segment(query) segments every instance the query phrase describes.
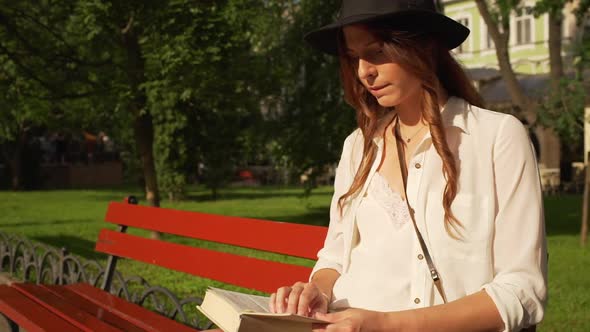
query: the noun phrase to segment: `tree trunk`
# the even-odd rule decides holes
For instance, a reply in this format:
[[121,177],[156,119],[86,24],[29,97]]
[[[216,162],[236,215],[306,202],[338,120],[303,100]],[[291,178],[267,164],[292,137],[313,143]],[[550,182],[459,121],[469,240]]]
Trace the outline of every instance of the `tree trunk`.
[[[563,60],[561,55],[562,49],[562,32],[563,16],[561,12],[561,8],[553,8],[548,14],[549,27],[548,40],[550,67],[551,90],[561,98],[563,98],[560,83],[564,76]],[[572,160],[568,146],[566,146],[561,142],[558,142],[562,147],[557,154],[557,157],[559,161],[561,184],[567,179],[567,175],[571,173],[571,164]],[[556,138],[559,141],[559,137]]]
[[11,187],[13,191],[19,191],[21,188],[21,167],[22,165],[20,152],[15,152],[8,164],[9,164],[11,175]]
[[561,54],[562,48],[562,28],[563,18],[559,9],[554,9],[549,12],[549,38],[548,42],[549,46],[550,73],[552,89],[558,89],[560,81],[564,77],[563,62]]
[[[132,15],[127,25],[122,31],[123,45],[127,53],[127,72],[132,98],[129,104],[129,110],[132,114],[134,118],[133,123],[135,138],[142,165],[145,182],[146,200],[150,206],[160,207],[160,198],[153,150],[154,132],[153,119],[146,107],[146,97],[140,86],[145,80],[145,65],[138,39],[138,36],[133,26],[134,20]],[[160,235],[156,232],[152,232],[152,238],[158,238]]]
[[17,135],[16,140],[14,143],[14,148],[12,149],[6,145],[7,144],[2,145],[2,152],[6,161],[10,171],[11,181],[11,187],[13,191],[18,191],[22,189],[22,155],[24,147],[27,137],[25,131],[21,129]]
[[134,132],[138,150],[140,155],[145,183],[146,199],[150,206],[159,207],[160,203],[159,191],[153,151],[154,131],[152,119],[150,115],[146,113],[136,117],[134,120]]
[[511,65],[508,45],[496,46],[496,51],[500,70],[508,91],[513,101],[520,109],[520,115],[525,117],[530,124],[533,124],[535,120],[534,111],[534,105],[521,86]]
[[583,211],[582,216],[581,229],[580,240],[581,246],[585,246],[587,242],[588,229],[590,209],[590,151],[588,154],[588,161],[585,168],[586,173],[585,176],[585,180],[583,200]]
[[[489,10],[488,3],[486,0],[475,0],[476,4],[481,15],[496,46],[496,53],[502,77],[506,85],[513,104],[517,105],[520,109],[519,116],[525,119],[531,127],[536,127],[538,102],[527,96],[523,88],[520,86],[510,62],[509,45],[510,18],[506,17],[501,18],[502,32]],[[563,78],[563,67],[561,57],[561,19],[559,15],[554,15],[550,27],[553,31],[550,35],[551,63],[552,76]],[[544,141],[553,141],[557,140],[557,144],[543,144],[541,147],[541,154],[540,163],[544,164],[548,167],[558,167],[559,161],[559,141],[551,130],[543,130],[550,135],[554,135],[541,139]],[[508,16],[509,13],[503,13]]]
[[510,28],[508,18],[505,18],[502,32],[494,20],[489,10],[488,3],[484,0],[475,0],[476,4],[481,15],[495,44],[497,58],[501,74],[506,84],[507,88],[512,100],[520,109],[520,115],[525,117],[529,124],[533,124],[536,118],[534,112],[535,106],[532,100],[525,94],[524,90],[519,83],[510,62],[509,45],[509,34]]

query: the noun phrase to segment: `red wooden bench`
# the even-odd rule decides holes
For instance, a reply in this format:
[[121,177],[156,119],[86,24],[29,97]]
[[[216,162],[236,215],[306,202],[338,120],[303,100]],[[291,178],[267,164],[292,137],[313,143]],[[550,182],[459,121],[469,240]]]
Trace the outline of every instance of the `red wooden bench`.
[[0,313],[6,317],[15,332],[19,326],[29,331],[196,331],[194,329],[113,295],[109,293],[118,257],[123,257],[239,286],[269,293],[281,286],[307,280],[311,269],[307,267],[265,260],[126,234],[127,227],[131,227],[265,251],[316,260],[316,253],[323,244],[327,229],[323,227],[207,214],[113,202],[109,204],[105,219],[109,223],[118,225],[118,231],[101,229],[95,250],[110,255],[101,289],[85,283],[66,285],[41,285],[22,283],[0,286]]

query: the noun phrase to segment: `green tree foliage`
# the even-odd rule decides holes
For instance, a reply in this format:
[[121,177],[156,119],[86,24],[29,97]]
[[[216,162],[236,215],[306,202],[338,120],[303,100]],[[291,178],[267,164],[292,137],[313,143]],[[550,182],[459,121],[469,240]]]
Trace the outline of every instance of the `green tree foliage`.
[[0,159],[4,160],[8,166],[10,172],[11,186],[13,190],[20,190],[23,186],[23,157],[25,153],[27,141],[31,126],[45,124],[48,120],[46,115],[49,110],[50,104],[46,101],[38,98],[27,96],[30,92],[42,90],[35,81],[28,80],[17,74],[17,68],[13,62],[5,57],[0,57],[0,88],[3,92],[0,96],[0,150],[1,155]]
[[[240,139],[249,127],[257,125],[256,116],[259,112],[255,101],[258,97],[256,76],[260,74],[260,69],[256,64],[257,60],[248,39],[248,27],[234,16],[237,7],[245,5],[237,2],[226,1],[203,5],[187,10],[186,5],[169,6],[166,20],[152,30],[145,46],[147,64],[150,71],[149,81],[145,85],[148,98],[157,125],[156,146],[160,179],[163,187],[172,199],[182,195],[187,175],[196,172],[199,164],[205,164],[204,181],[214,192],[232,177],[235,167],[243,157],[244,149]],[[247,1],[251,6],[256,1]]]
[[554,129],[565,145],[576,146],[582,143],[583,138],[585,117],[584,112],[587,91],[584,87],[584,82],[579,78],[561,78],[558,83],[557,89],[552,89],[545,98],[543,103],[539,105],[538,112],[538,119],[541,124],[547,127]]
[[[539,121],[542,125],[554,129],[562,141],[562,146],[571,148],[582,144],[582,140],[584,128],[584,108],[586,104],[586,94],[584,72],[589,60],[588,51],[590,44],[590,38],[584,35],[584,24],[590,5],[590,1],[580,1],[574,9],[573,14],[576,18],[578,31],[577,36],[568,43],[568,51],[574,60],[572,77],[565,76],[562,63],[561,54],[557,55],[551,60],[552,74],[552,85],[538,109]],[[564,18],[563,10],[573,0],[543,0],[536,2],[534,10],[537,17],[543,14],[548,14],[551,22],[555,22],[558,26],[557,30],[560,35]],[[561,53],[560,47],[556,53]]]
[[303,36],[308,32],[333,21],[341,2],[335,0],[327,1],[302,0],[292,2],[290,12],[276,44],[269,52],[267,68],[273,68],[276,82],[273,86],[275,91],[269,91],[272,97],[269,107],[270,126],[274,128],[273,134],[276,144],[271,146],[277,159],[287,157],[284,162],[294,167],[298,174],[309,168],[315,169],[311,176],[319,173],[323,166],[334,163],[338,158],[344,137],[354,129],[354,112],[343,100],[338,68],[338,58],[320,53],[304,43]]
[[311,167],[318,169],[337,160],[343,139],[354,127],[354,112],[342,101],[337,59],[312,50],[302,40],[304,33],[331,21],[339,5],[339,1],[283,0],[226,0],[222,1],[156,0],[78,0],[63,2],[52,0],[34,0],[18,1],[0,0],[0,83],[7,93],[3,98],[3,111],[0,117],[0,134],[3,140],[14,140],[28,125],[51,125],[92,130],[107,128],[130,154],[128,159],[136,160],[145,183],[148,201],[158,206],[160,185],[172,200],[181,197],[189,176],[201,168],[206,183],[214,192],[231,178],[237,169],[256,163],[280,163],[300,172]]
[[87,63],[76,57],[75,47],[70,43],[63,30],[54,28],[64,26],[67,22],[72,6],[65,4],[56,7],[51,1],[29,2],[0,1],[0,85],[2,89],[0,120],[0,142],[3,158],[10,168],[13,189],[19,189],[21,185],[21,178],[23,152],[29,139],[31,128],[39,127],[64,126],[65,113],[71,108],[90,96],[89,91],[96,91],[102,89],[81,74],[83,68],[100,64]]

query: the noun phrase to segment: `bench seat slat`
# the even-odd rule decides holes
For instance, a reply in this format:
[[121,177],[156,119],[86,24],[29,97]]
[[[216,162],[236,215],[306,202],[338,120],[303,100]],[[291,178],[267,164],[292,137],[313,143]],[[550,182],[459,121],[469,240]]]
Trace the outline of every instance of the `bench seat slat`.
[[120,298],[102,290],[85,283],[78,283],[64,286],[64,288],[85,298],[89,301],[103,307],[107,308],[113,313],[132,323],[149,331],[168,332],[168,331],[183,332],[194,332],[198,331],[153,312],[140,306]]
[[113,326],[99,320],[88,313],[66,302],[61,298],[39,285],[29,284],[13,284],[12,286],[22,293],[28,296],[32,300],[40,304],[73,325],[85,331],[91,332],[93,331],[116,332],[120,332],[121,330]]
[[0,285],[0,312],[4,314],[18,325],[30,332],[54,331],[73,332],[78,332],[83,331],[59,317],[36,302],[32,300],[27,296],[21,293],[16,289],[12,287],[4,285]]
[[95,250],[109,254],[132,259],[195,275],[265,292],[274,292],[279,287],[301,281],[307,280],[312,268],[301,266],[269,261],[199,248],[149,239],[104,229],[100,233]]
[[157,331],[158,330],[147,328],[140,328],[135,324],[117,315],[107,306],[102,306],[95,303],[63,286],[49,285],[42,285],[42,287],[62,298],[69,303],[76,306],[100,320],[127,332]]
[[327,231],[327,227],[297,224],[228,216],[224,216],[187,211],[141,206],[115,202],[110,202],[105,219],[111,223],[199,239],[228,244],[311,259],[317,259],[317,252],[322,247]]

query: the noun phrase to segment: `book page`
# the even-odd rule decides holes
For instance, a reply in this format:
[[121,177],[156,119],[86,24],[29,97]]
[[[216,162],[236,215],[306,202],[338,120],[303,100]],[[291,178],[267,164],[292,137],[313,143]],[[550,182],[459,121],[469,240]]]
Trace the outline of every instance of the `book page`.
[[269,313],[269,298],[267,297],[236,292],[215,288],[210,288],[210,290],[230,304],[238,312],[250,312]]

